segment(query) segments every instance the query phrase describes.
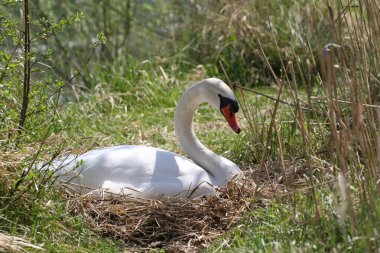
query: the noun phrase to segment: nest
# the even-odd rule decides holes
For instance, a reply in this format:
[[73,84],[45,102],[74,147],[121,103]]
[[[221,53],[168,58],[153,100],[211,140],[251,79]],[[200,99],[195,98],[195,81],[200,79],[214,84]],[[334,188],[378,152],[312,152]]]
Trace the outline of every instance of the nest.
[[212,196],[205,196],[192,200],[177,198],[166,198],[159,200],[142,199],[117,195],[108,195],[103,198],[90,195],[80,196],[71,196],[68,202],[70,211],[74,214],[81,214],[88,222],[92,230],[105,236],[121,240],[137,251],[158,248],[164,248],[170,252],[194,252],[205,246],[224,232],[232,228],[247,210],[251,210],[255,201],[255,185],[252,180],[247,179],[243,182],[232,182],[225,188],[217,190],[217,194]]
[[[208,245],[222,234],[230,230],[250,211],[258,205],[265,205],[295,186],[304,173],[304,165],[288,161],[285,165],[286,172],[285,179],[279,162],[268,162],[264,170],[260,173],[257,165],[245,170],[245,179],[239,182],[230,182],[226,188],[217,189],[216,195],[203,197],[190,200],[178,198],[165,198],[157,200],[142,199],[118,195],[107,195],[102,198],[98,196],[74,194],[70,191],[66,191],[67,204],[70,212],[75,215],[81,215],[86,221],[91,230],[106,237],[119,240],[125,243],[129,251],[136,252],[162,248],[169,252],[196,252]],[[17,161],[17,157],[13,158],[14,163],[8,164],[4,162],[11,159],[13,154],[0,153],[0,157],[7,158],[0,161],[0,169],[7,178],[9,183],[13,183],[8,174],[15,174],[14,165]]]

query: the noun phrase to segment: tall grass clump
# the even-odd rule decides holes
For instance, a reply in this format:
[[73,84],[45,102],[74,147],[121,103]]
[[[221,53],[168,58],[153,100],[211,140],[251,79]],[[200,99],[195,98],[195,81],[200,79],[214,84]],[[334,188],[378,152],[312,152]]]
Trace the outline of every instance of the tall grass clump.
[[[186,43],[180,40],[178,44],[184,44],[180,51],[184,59],[195,64],[201,64],[205,65],[210,74],[223,76],[223,72],[219,65],[219,61],[226,63],[224,67],[232,80],[239,80],[246,85],[255,86],[269,85],[275,82],[269,69],[263,66],[263,59],[258,56],[257,51],[260,46],[265,52],[274,72],[278,75],[283,68],[283,62],[292,59],[291,47],[301,59],[306,56],[311,48],[316,53],[317,49],[312,41],[308,41],[314,45],[310,48],[305,47],[306,40],[299,35],[311,32],[303,24],[313,6],[320,6],[320,1],[313,1],[313,5],[306,1],[271,1],[264,4],[259,0],[239,1],[206,1],[191,1],[194,6],[189,3],[187,7],[189,19],[181,16],[183,20],[182,25],[176,30],[177,38],[184,32],[189,38]],[[322,18],[318,23],[318,28],[325,32],[329,26]],[[260,36],[260,42],[255,38]],[[293,22],[296,18],[299,23]],[[276,42],[272,40],[276,36]]]
[[[246,13],[247,18],[241,20],[234,27],[242,27],[247,37],[252,37],[252,42],[247,42],[256,56],[274,81],[278,96],[272,96],[273,106],[270,110],[259,104],[252,106],[252,91],[257,96],[263,96],[259,92],[237,84],[244,113],[247,119],[255,148],[250,150],[259,160],[259,164],[256,168],[259,175],[269,178],[270,162],[277,159],[286,189],[279,198],[292,206],[287,214],[282,214],[289,222],[281,225],[279,229],[288,235],[272,240],[279,240],[283,250],[301,250],[339,251],[343,250],[364,251],[375,251],[379,249],[379,235],[380,151],[380,77],[379,73],[380,51],[379,36],[380,29],[379,6],[377,1],[352,1],[348,3],[340,1],[328,1],[322,2],[304,3],[298,6],[282,25],[276,26],[270,14],[267,18],[268,25],[267,36],[262,34],[260,29],[246,23],[252,13],[246,8],[235,10]],[[285,171],[290,158],[293,162],[297,160],[302,163],[303,171],[298,178],[290,177]],[[255,232],[262,232],[260,228],[251,228],[254,234],[244,235],[262,244],[259,248],[278,249],[279,245],[266,245]],[[289,43],[283,44],[279,35],[286,33]],[[276,1],[281,11],[287,6],[286,2]],[[274,51],[266,47],[268,38],[274,46]],[[263,7],[267,13],[271,13],[271,3]],[[273,58],[278,59],[278,63],[273,64]],[[267,230],[261,238],[265,241]],[[246,247],[250,244],[241,243]]]

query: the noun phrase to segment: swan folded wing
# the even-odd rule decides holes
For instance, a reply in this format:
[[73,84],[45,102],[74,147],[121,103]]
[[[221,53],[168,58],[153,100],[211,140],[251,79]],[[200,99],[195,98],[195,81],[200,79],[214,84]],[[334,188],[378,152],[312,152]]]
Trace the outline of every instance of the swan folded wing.
[[71,169],[76,168],[71,174],[71,177],[77,176],[74,183],[78,185],[76,189],[86,193],[92,189],[103,189],[112,193],[136,196],[150,196],[154,195],[177,196],[187,196],[190,192],[195,196],[212,193],[212,180],[207,172],[190,160],[171,152],[155,148],[125,145],[91,151],[79,157],[70,164],[70,168],[65,168],[62,172],[61,178],[68,179],[65,174]]

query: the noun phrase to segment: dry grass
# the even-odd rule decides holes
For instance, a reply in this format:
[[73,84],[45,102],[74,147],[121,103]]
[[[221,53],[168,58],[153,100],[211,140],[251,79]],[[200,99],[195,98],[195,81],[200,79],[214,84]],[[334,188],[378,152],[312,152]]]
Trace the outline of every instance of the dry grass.
[[201,247],[206,245],[218,236],[233,227],[246,211],[250,210],[255,202],[254,185],[251,180],[247,180],[241,185],[231,182],[228,188],[219,190],[216,196],[203,197],[192,200],[177,198],[165,198],[160,200],[140,199],[126,196],[110,195],[102,199],[91,195],[83,196],[70,196],[68,203],[70,211],[75,214],[82,214],[88,222],[93,231],[110,237],[120,239],[137,249],[158,248],[164,248],[171,252],[178,251],[186,252],[195,251]]
[[26,249],[28,248],[32,248],[36,250],[43,251],[44,251],[44,249],[38,246],[32,244],[26,240],[22,238],[13,236],[6,235],[2,233],[0,233],[0,252],[27,252]]

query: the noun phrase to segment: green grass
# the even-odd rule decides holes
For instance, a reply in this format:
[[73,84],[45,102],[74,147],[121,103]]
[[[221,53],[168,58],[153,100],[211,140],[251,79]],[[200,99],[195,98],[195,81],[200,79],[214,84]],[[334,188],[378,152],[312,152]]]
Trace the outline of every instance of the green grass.
[[262,207],[258,207],[246,216],[237,227],[220,239],[212,246],[207,249],[206,252],[376,252],[380,249],[379,236],[379,230],[380,224],[379,220],[380,202],[375,202],[377,215],[375,216],[368,215],[368,211],[365,207],[361,207],[357,217],[358,225],[355,232],[349,225],[349,221],[340,223],[339,212],[339,206],[334,201],[335,195],[325,189],[318,190],[318,196],[320,205],[321,217],[319,223],[315,219],[314,206],[310,195],[306,195],[299,192],[295,194],[295,201],[291,200],[275,200]]
[[[74,101],[65,105],[63,110],[58,115],[61,125],[55,129],[56,134],[64,135],[71,145],[77,145],[83,140],[89,145],[105,146],[119,144],[133,144],[154,146],[179,152],[181,151],[175,138],[173,121],[176,104],[184,90],[196,81],[189,80],[191,76],[180,79],[168,73],[169,80],[165,80],[160,68],[144,64],[136,66],[133,73],[128,73],[129,65],[123,69],[115,70],[108,74],[100,73],[98,77],[98,84],[88,93],[84,93],[78,102]],[[248,131],[243,131],[242,135],[235,135],[229,128],[220,112],[205,104],[200,107],[194,118],[194,126],[200,139],[211,148],[217,152],[232,151],[237,158],[240,149],[237,150],[229,146],[240,147],[242,139],[247,139]],[[246,128],[246,123],[241,111],[238,115],[239,120]],[[140,71],[144,73],[144,77],[136,77]]]

